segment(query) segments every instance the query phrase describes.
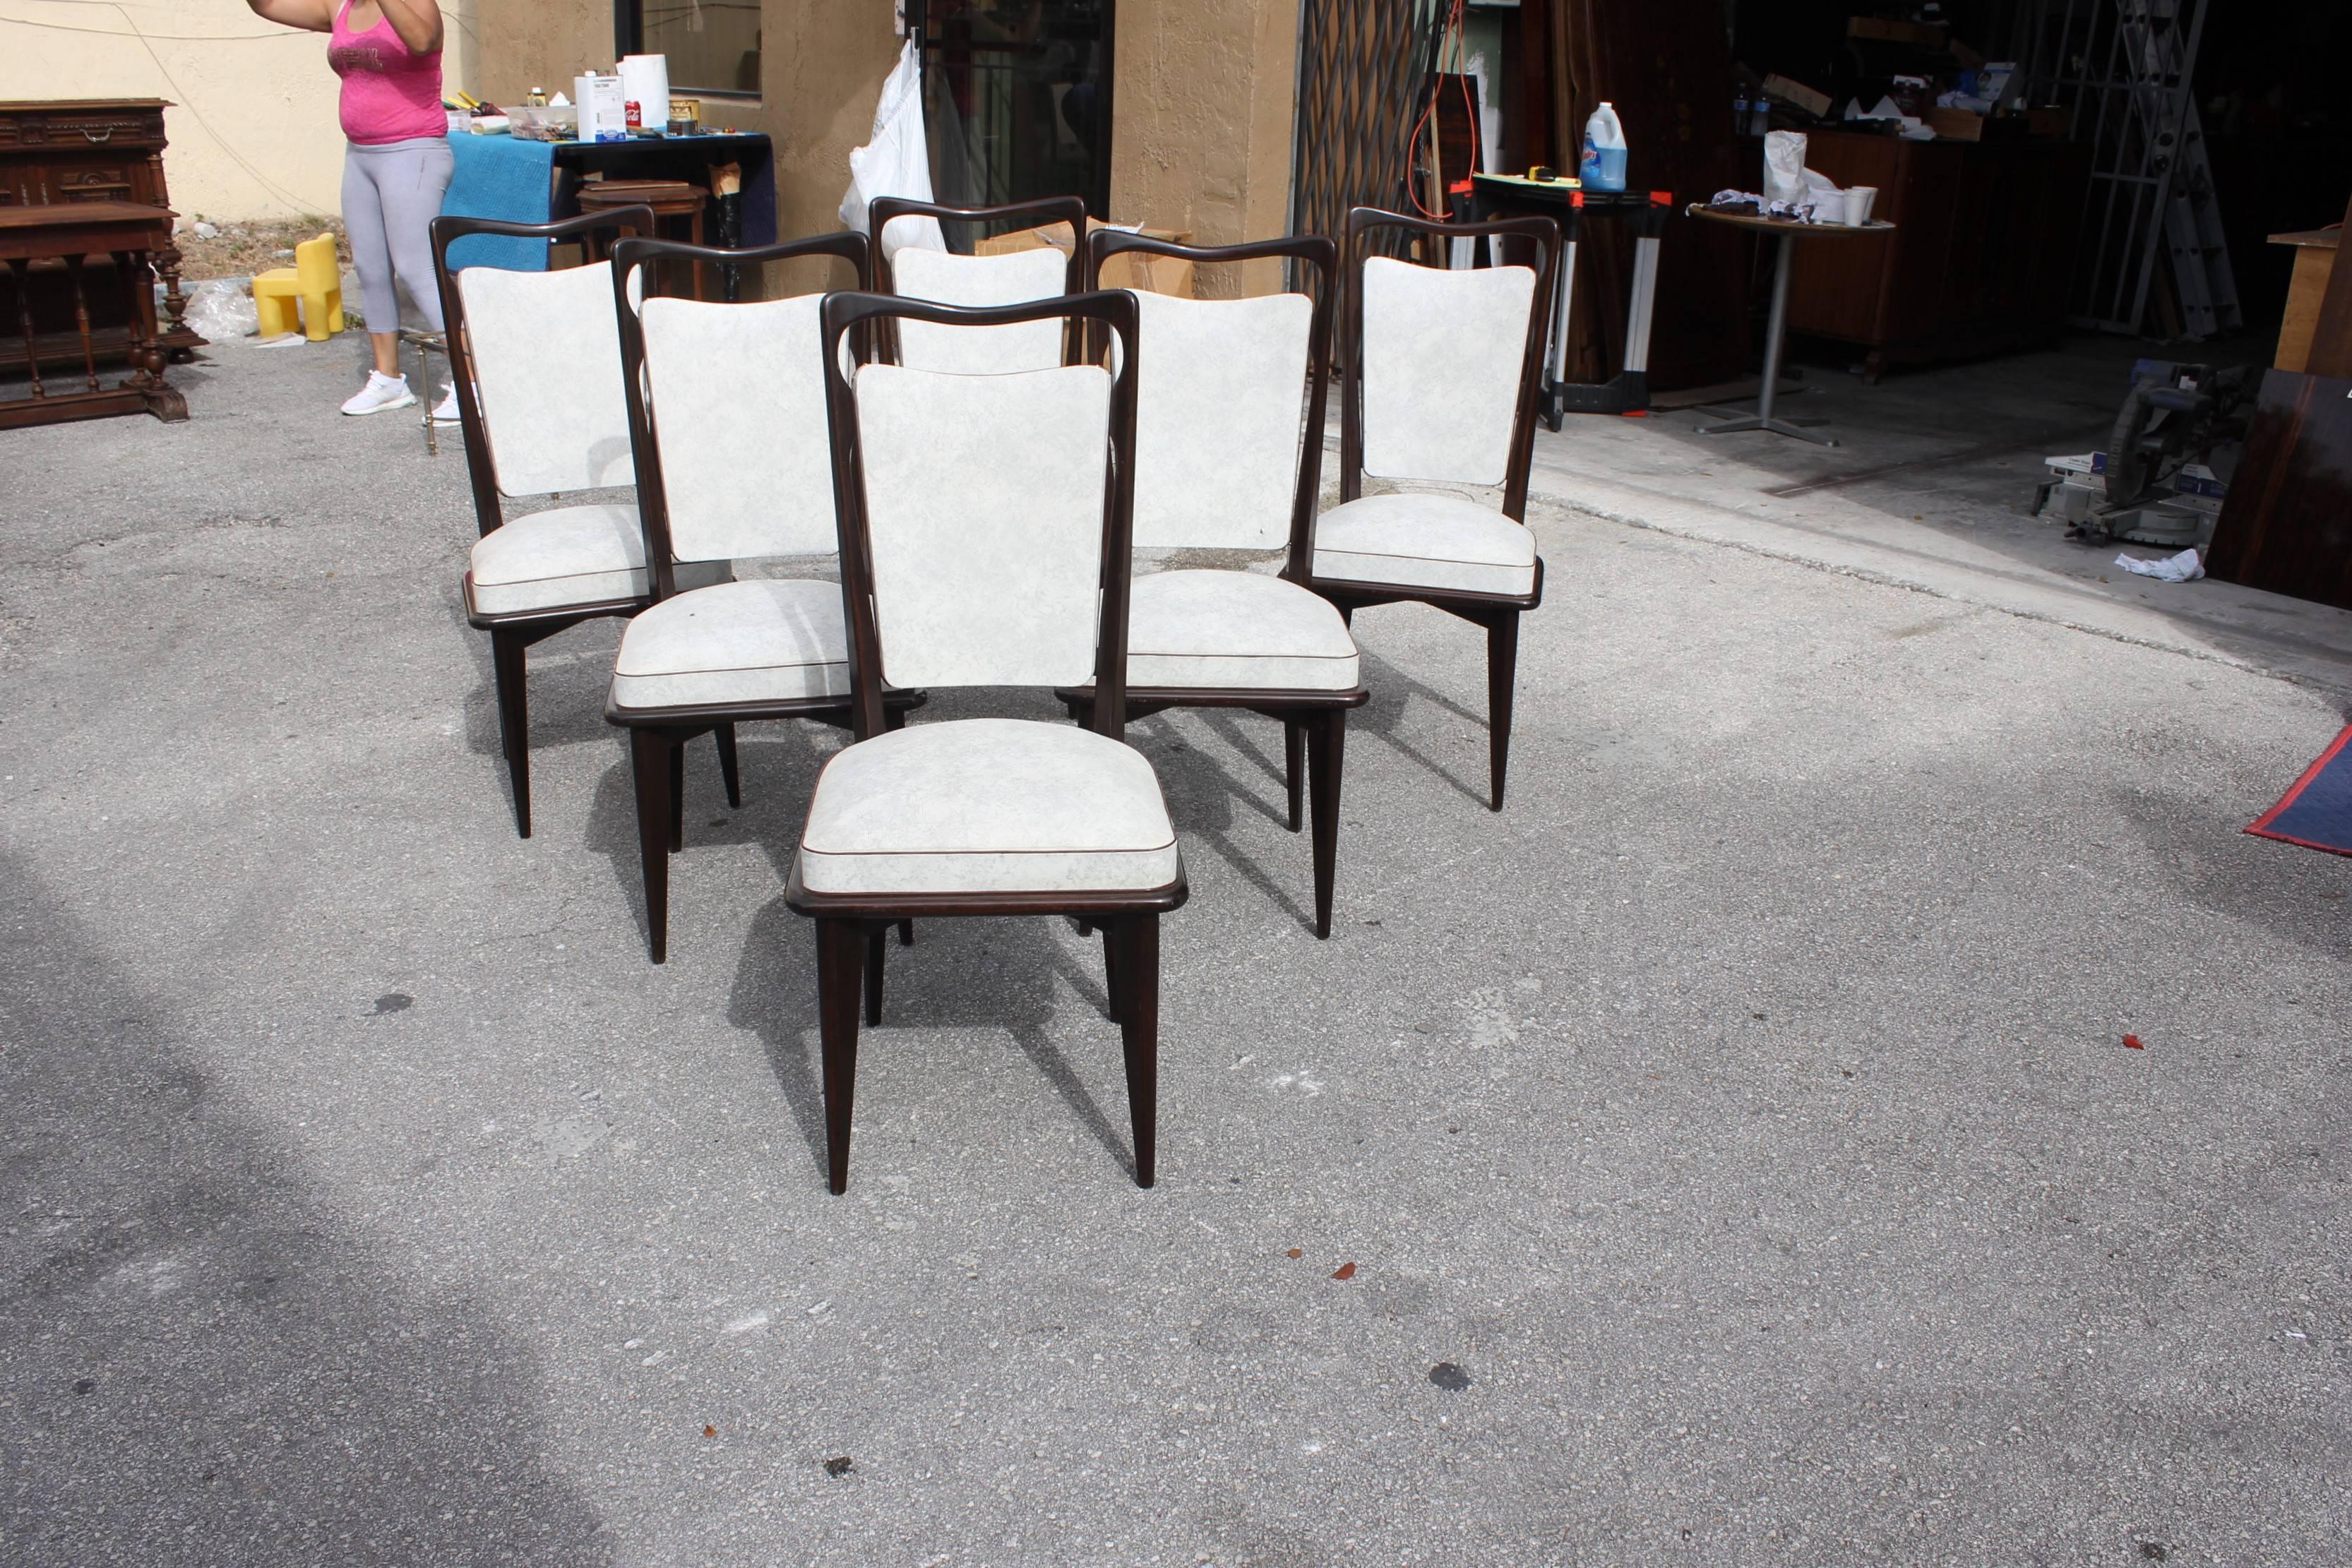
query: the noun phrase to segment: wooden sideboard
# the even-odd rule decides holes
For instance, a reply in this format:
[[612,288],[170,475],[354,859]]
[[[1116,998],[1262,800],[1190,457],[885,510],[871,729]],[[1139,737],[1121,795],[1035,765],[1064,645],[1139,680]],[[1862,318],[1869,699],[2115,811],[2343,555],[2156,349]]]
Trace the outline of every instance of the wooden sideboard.
[[[166,355],[160,344],[141,336],[142,323],[152,314],[152,259],[169,242],[173,214],[144,204],[107,200],[0,206],[0,263],[22,303],[26,281],[37,267],[64,277],[72,303],[78,365],[59,375],[56,354],[37,343],[30,311],[19,309],[20,362],[27,364],[28,397],[0,399],[0,429],[146,411],[167,422],[187,419],[184,398],[165,378]],[[120,319],[130,323],[116,355],[130,360],[131,375],[110,387],[102,382],[96,320],[110,289],[119,302]]]
[[[121,202],[169,210],[163,159],[166,99],[142,99],[0,102],[0,210],[66,204]],[[97,261],[82,297],[98,310],[92,324],[98,352],[111,361],[157,347],[173,360],[184,361],[206,341],[185,324],[180,253],[167,236],[153,253],[152,266],[165,286],[164,321],[158,322],[152,289],[114,287],[101,277],[110,260]],[[42,362],[76,363],[83,355],[73,287],[60,267],[44,267],[18,283],[0,278],[0,327],[15,328],[22,307],[29,307]],[[0,368],[22,367],[28,357],[21,338],[0,332]],[[136,322],[123,319],[133,307],[140,315]],[[26,298],[8,297],[20,287]]]
[[1816,131],[1809,139],[1807,164],[1843,187],[1876,186],[1872,216],[1896,225],[1887,237],[1809,253],[1791,278],[1789,331],[1864,346],[1865,375],[1874,380],[1886,363],[1979,356],[2051,342],[2064,331],[2064,310],[2088,180],[2088,150],[2069,142],[2047,140],[1918,141],[1863,132]]

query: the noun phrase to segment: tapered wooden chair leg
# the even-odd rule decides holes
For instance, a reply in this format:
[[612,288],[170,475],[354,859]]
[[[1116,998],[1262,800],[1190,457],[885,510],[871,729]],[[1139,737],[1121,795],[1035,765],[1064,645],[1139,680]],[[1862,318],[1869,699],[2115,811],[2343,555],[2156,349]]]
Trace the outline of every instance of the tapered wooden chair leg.
[[1490,719],[1490,810],[1500,812],[1504,802],[1510,739],[1519,615],[1514,611],[1500,613],[1488,626],[1488,676]]
[[1120,1019],[1131,1120],[1137,1186],[1149,1188],[1156,1180],[1156,1121],[1160,958],[1158,915],[1146,915],[1123,918],[1118,923],[1124,939],[1120,963],[1124,1007]]
[[1106,989],[1106,1016],[1115,1023],[1124,1019],[1121,962],[1122,925],[1114,919],[1100,927],[1104,946]]
[[853,922],[822,918],[815,922],[818,951],[820,1043],[827,1133],[827,1162],[830,1190],[836,1195],[846,1192],[854,1087],[858,1037],[861,977],[866,956],[865,937]]
[[669,741],[667,764],[668,771],[668,846],[672,853],[683,849],[684,742],[675,737],[667,737]]
[[1294,717],[1285,718],[1285,756],[1289,831],[1296,832],[1301,829],[1307,734],[1306,721]]
[[665,963],[667,945],[668,828],[670,771],[669,761],[676,749],[662,732],[647,728],[634,728],[630,733],[636,815],[645,891],[650,955],[654,964]]
[[729,723],[717,726],[714,733],[727,800],[730,808],[740,809],[742,801],[734,724]]
[[502,750],[508,768],[518,835],[528,840],[531,831],[530,789],[528,710],[525,689],[526,643],[517,632],[494,629],[491,632],[495,685]]
[[1315,896],[1316,929],[1318,938],[1328,938],[1334,893],[1337,838],[1339,834],[1346,709],[1333,709],[1314,718],[1309,739],[1312,830],[1311,843]]
[[868,935],[864,981],[865,1001],[865,1022],[868,1027],[878,1026],[882,1020],[885,965],[888,930],[887,926],[877,926]]
[[911,947],[914,944],[914,923],[910,918],[898,922],[897,928],[899,944],[902,947]]

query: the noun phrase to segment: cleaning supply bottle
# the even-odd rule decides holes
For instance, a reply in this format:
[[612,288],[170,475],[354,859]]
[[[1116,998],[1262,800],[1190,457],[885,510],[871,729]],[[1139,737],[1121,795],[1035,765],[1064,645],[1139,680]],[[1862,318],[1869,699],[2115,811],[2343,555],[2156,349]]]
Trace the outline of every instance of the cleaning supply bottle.
[[1622,129],[1611,103],[1603,100],[1587,120],[1580,161],[1580,177],[1586,191],[1622,192],[1626,188],[1627,149]]

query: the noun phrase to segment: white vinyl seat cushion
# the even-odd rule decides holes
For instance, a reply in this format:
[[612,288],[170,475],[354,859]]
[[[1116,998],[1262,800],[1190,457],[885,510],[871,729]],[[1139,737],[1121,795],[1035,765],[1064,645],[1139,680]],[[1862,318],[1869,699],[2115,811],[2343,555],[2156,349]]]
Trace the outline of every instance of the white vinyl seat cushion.
[[1300,585],[1273,576],[1246,571],[1198,570],[1151,573],[1134,579],[1131,594],[1128,681],[1130,688],[1169,688],[1347,691],[1359,685],[1358,649],[1336,606]]
[[[481,538],[472,549],[468,573],[473,610],[479,614],[514,614],[642,598],[651,592],[637,509],[630,504],[597,504],[557,508],[519,517]],[[728,562],[712,562],[677,568],[680,589],[722,580],[729,573]]]
[[1146,892],[1169,886],[1182,874],[1174,831],[1154,771],[1143,755],[1117,740],[1072,726],[1000,718],[917,724],[849,746],[828,761],[817,782],[798,857],[800,884],[813,894],[965,894],[1042,892]]
[[1318,580],[1367,582],[1521,597],[1534,591],[1537,554],[1533,531],[1494,510],[1454,495],[1401,493],[1360,498],[1323,514],[1317,522],[1312,573]]
[[841,587],[835,583],[802,580],[761,580],[723,583],[676,595],[642,612],[627,624],[616,658],[611,698],[617,708],[642,709],[705,705],[752,704],[845,696],[849,690]]

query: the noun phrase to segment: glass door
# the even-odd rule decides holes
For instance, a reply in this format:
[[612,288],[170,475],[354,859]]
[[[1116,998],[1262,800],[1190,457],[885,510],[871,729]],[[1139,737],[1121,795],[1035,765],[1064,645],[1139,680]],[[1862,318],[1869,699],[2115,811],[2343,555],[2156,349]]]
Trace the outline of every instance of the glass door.
[[[936,198],[943,204],[989,205],[1060,195],[1077,195],[1097,221],[1108,217],[1114,0],[928,0],[907,8],[922,16],[926,121]],[[950,244],[962,247],[975,235],[950,232]]]

